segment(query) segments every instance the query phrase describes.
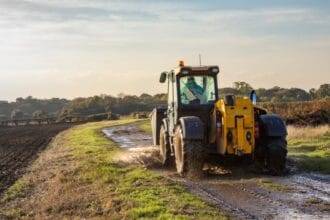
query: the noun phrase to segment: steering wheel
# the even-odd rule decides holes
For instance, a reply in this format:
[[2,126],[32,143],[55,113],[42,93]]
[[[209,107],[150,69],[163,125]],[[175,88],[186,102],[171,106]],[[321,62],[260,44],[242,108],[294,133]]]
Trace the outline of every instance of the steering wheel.
[[196,98],[196,99],[190,101],[189,104],[198,105],[201,103],[200,99]]

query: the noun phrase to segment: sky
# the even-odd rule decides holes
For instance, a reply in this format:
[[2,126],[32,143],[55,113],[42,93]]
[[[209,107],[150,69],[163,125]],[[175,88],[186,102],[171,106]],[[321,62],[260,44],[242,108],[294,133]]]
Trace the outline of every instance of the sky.
[[166,86],[157,82],[162,71],[171,69],[176,66],[179,60],[184,60],[187,65],[198,65],[198,54],[202,54],[202,65],[220,65],[219,83],[221,87],[230,86],[236,81],[246,81],[256,88],[262,87],[267,88],[275,86],[288,87],[297,87],[305,89],[316,88],[321,84],[330,82],[330,0],[298,0],[258,1],[254,0],[220,1],[168,0],[164,1],[138,0],[55,0],[0,0],[0,100],[13,100],[18,97],[25,97],[29,95],[40,98],[62,97],[66,98],[83,97],[102,94],[116,95],[120,93],[138,95],[145,92],[152,94],[166,91]]

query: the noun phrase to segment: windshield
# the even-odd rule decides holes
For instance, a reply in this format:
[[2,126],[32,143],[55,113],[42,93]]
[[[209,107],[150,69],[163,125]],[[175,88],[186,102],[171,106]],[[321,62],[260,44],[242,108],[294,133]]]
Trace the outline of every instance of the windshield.
[[210,76],[185,76],[180,78],[180,90],[181,104],[187,105],[192,104],[207,104],[212,103],[216,100],[215,93],[215,86],[214,77]]

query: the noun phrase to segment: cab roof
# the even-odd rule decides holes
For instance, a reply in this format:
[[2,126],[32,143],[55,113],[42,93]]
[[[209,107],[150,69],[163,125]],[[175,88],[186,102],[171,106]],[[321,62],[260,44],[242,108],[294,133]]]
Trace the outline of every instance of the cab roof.
[[215,65],[211,65],[213,66],[180,66],[174,69],[174,73],[177,75],[181,74],[183,75],[196,74],[214,74],[214,75],[218,74],[219,70],[219,67]]

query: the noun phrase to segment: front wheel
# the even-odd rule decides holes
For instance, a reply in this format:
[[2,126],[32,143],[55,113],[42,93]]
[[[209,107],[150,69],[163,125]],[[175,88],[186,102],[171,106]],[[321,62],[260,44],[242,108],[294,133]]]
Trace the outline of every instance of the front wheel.
[[204,151],[202,141],[198,140],[183,140],[183,134],[182,129],[179,125],[175,131],[174,140],[175,160],[177,172],[182,176],[195,177],[202,177],[202,171],[204,163]]

